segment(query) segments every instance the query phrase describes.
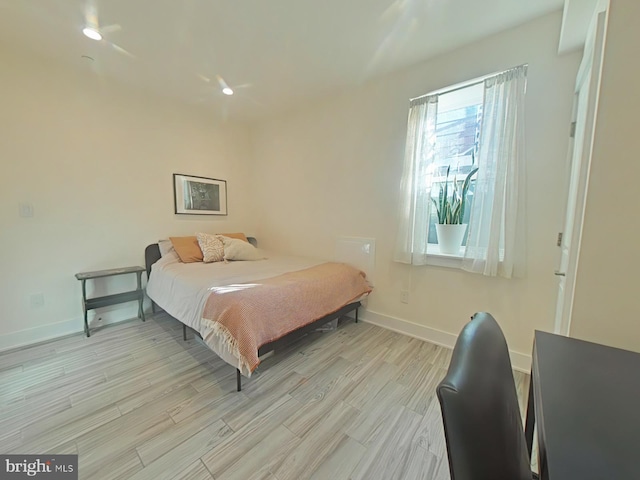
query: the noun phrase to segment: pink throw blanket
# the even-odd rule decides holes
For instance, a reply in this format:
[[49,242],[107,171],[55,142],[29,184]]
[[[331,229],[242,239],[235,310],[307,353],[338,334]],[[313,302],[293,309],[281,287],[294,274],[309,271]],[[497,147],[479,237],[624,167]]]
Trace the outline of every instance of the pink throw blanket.
[[334,312],[370,292],[371,288],[365,280],[365,274],[359,270],[342,263],[325,263],[320,265],[302,270],[288,273],[253,283],[231,285],[213,288],[205,304],[202,319],[224,343],[238,360],[238,367],[243,374],[249,376],[259,366],[258,350],[261,346],[276,340],[293,331]]

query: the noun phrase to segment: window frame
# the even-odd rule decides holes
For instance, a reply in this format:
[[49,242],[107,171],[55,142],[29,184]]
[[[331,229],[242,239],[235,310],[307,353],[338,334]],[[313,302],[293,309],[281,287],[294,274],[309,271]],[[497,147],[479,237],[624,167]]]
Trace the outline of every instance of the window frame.
[[[431,265],[455,268],[461,268],[466,249],[466,245],[460,247],[458,254],[447,254],[439,251],[439,243],[434,243],[428,242],[426,256],[426,264]],[[440,96],[451,94],[460,91],[483,85],[486,78],[492,75],[482,77],[473,79],[469,81],[432,92],[426,95],[432,95],[436,94]],[[474,148],[469,148],[465,151],[457,155],[445,158],[449,163],[450,168],[453,164],[451,162],[456,156],[463,157],[470,155],[477,155],[477,148],[478,144],[477,139]],[[440,113],[447,114],[454,110],[448,110],[444,112],[437,111],[436,122]],[[468,108],[477,104],[473,104],[466,107],[457,107],[460,108]],[[428,226],[429,230],[432,224],[430,219]],[[480,130],[481,126],[478,124],[476,128]]]

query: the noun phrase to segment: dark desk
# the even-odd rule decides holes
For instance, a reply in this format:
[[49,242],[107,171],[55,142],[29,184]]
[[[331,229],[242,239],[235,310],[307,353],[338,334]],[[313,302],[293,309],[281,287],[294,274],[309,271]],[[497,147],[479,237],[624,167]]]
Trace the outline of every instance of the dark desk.
[[525,431],[530,453],[533,437],[533,423],[537,425],[540,479],[587,480],[617,480],[640,479],[640,354],[552,334],[536,331],[533,355],[532,373]]

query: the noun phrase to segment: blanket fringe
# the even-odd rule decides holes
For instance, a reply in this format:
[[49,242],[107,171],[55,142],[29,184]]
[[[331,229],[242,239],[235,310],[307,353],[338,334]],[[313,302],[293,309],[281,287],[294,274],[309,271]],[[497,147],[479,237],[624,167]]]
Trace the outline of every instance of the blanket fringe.
[[250,377],[252,372],[249,363],[245,357],[241,355],[237,339],[236,339],[226,327],[220,323],[206,318],[202,318],[201,321],[205,323],[212,331],[214,335],[222,340],[229,351],[238,361],[237,367],[244,376]]

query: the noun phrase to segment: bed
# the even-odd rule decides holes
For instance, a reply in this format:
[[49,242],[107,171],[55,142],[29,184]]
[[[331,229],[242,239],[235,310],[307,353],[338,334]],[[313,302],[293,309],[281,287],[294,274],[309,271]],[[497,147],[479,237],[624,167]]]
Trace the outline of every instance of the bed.
[[[268,254],[265,259],[254,261],[238,261],[207,263],[183,263],[175,256],[161,256],[158,243],[146,246],[145,259],[148,277],[147,294],[151,300],[154,313],[157,306],[182,323],[184,340],[188,328],[192,329],[214,353],[237,370],[237,390],[241,392],[242,376],[250,377],[264,355],[289,343],[322,325],[355,311],[356,322],[361,301],[371,290],[362,272],[346,265],[306,258]],[[249,236],[248,241],[255,246],[257,241]]]

